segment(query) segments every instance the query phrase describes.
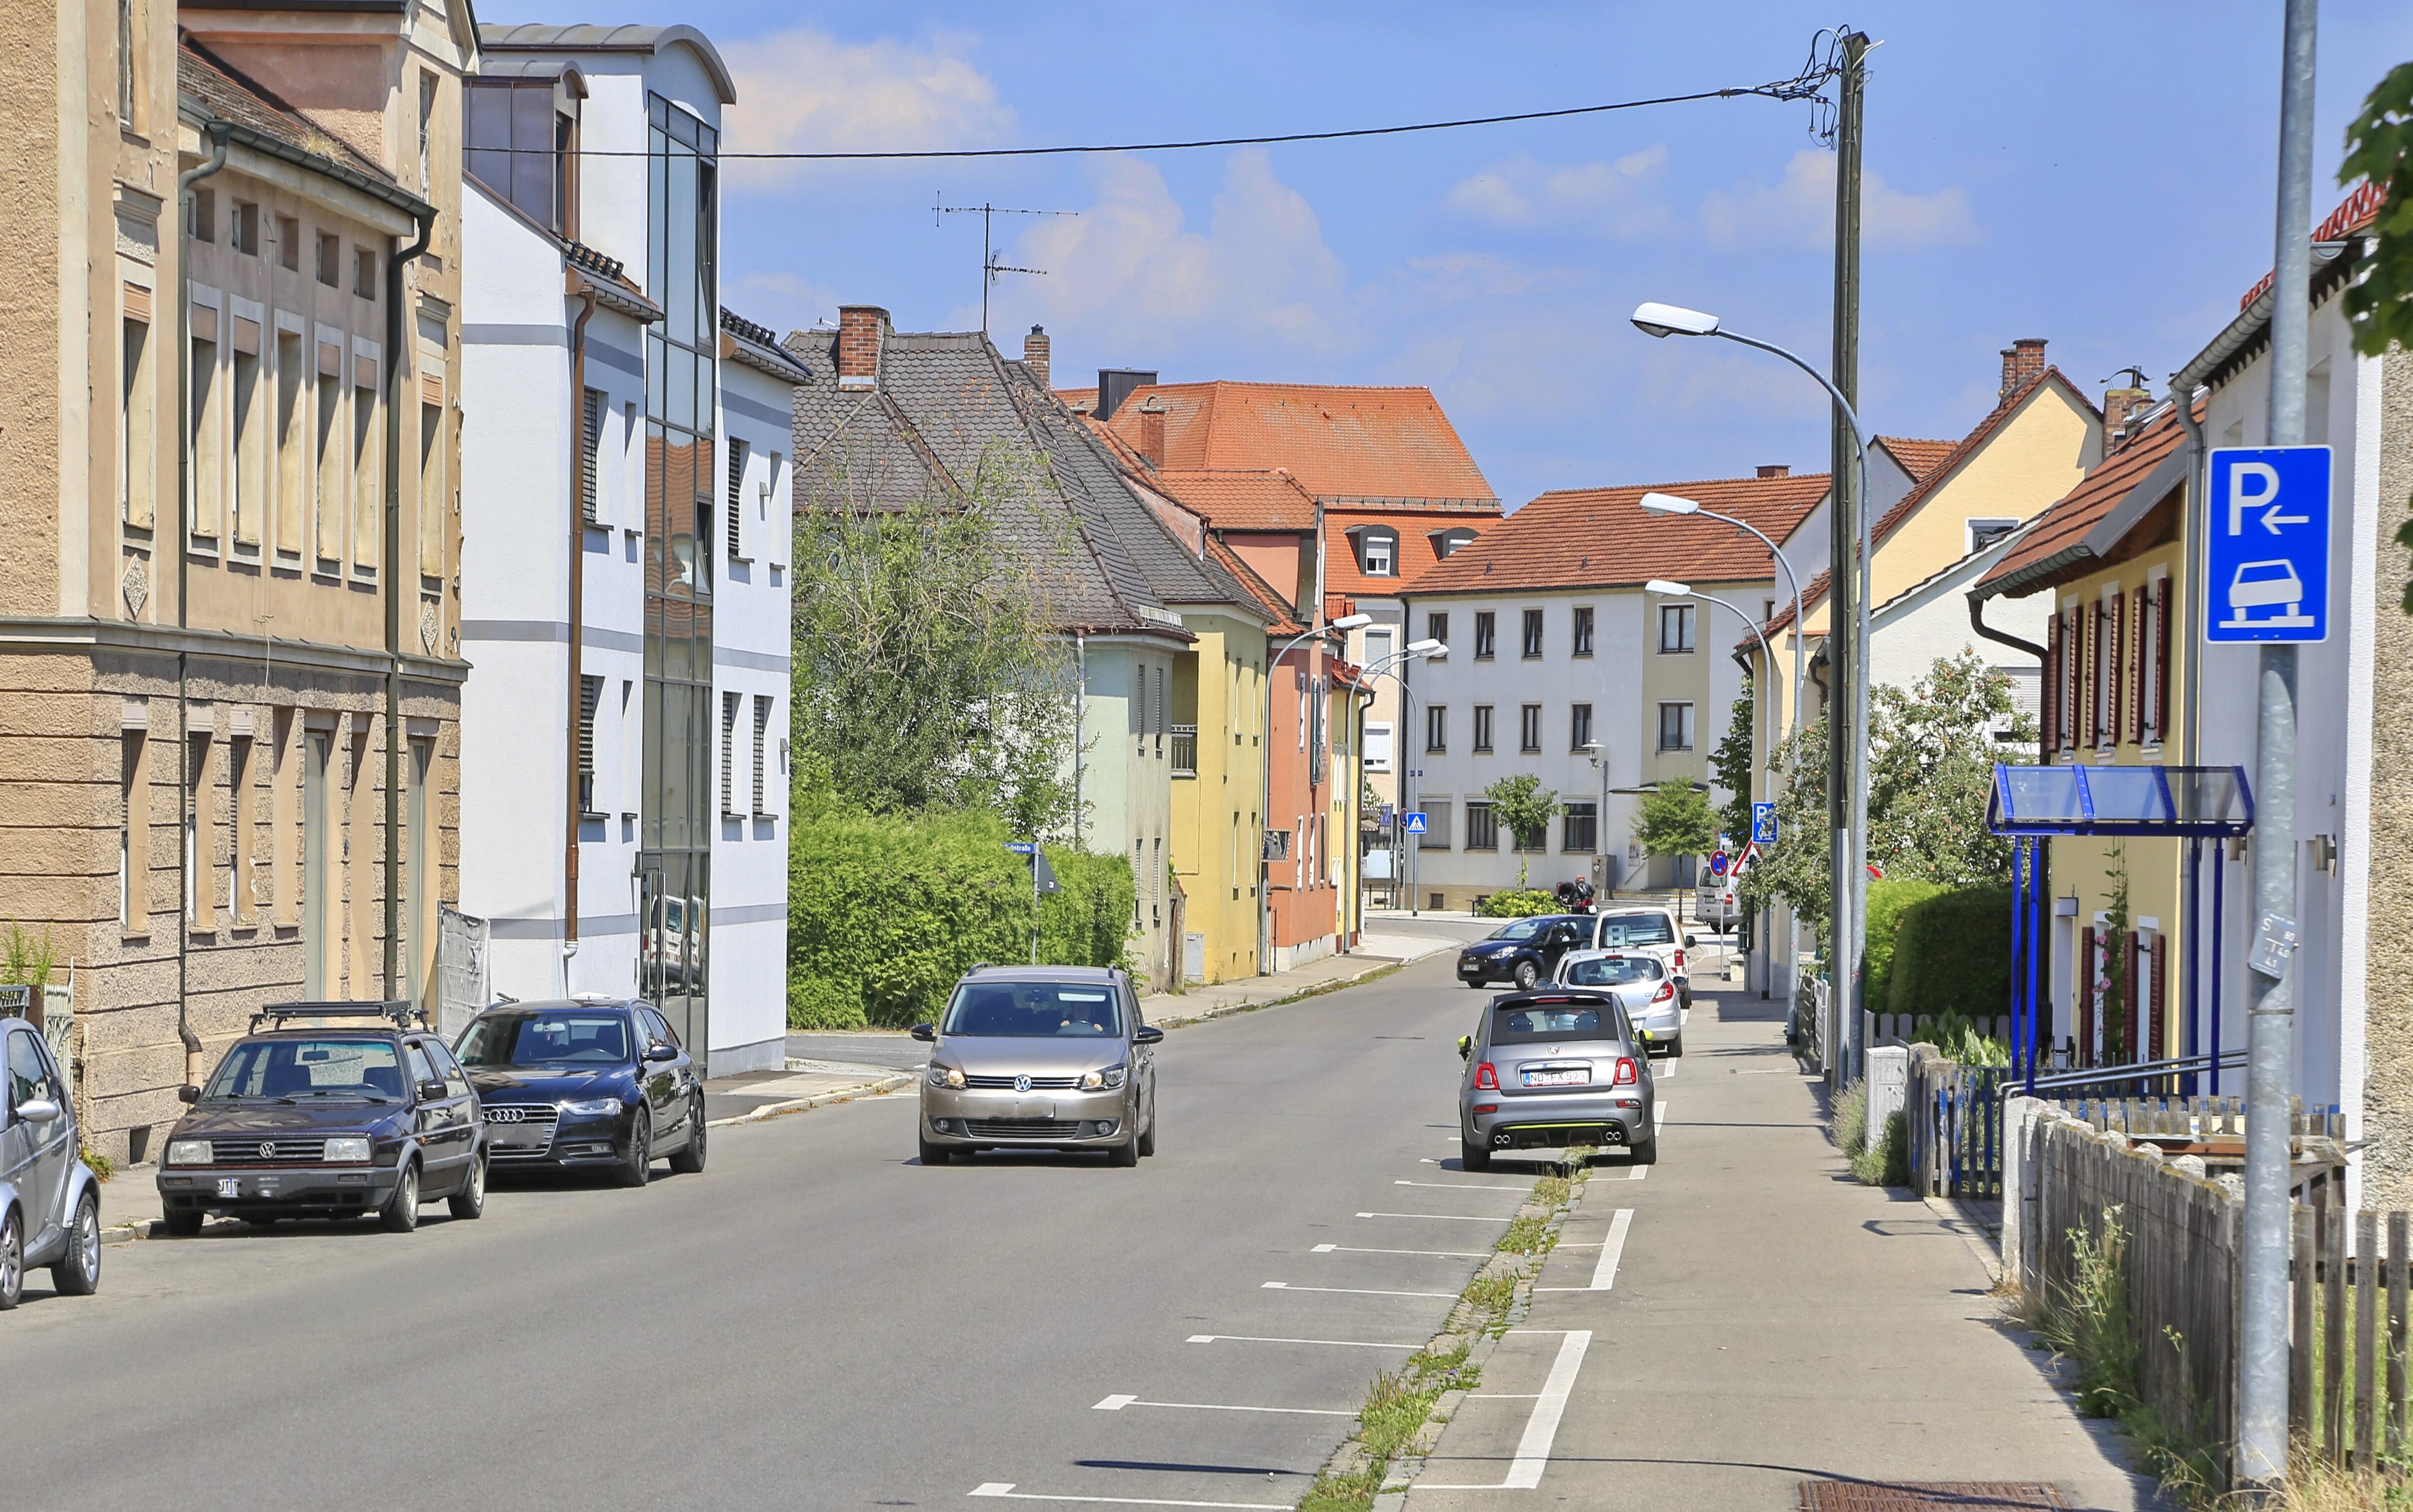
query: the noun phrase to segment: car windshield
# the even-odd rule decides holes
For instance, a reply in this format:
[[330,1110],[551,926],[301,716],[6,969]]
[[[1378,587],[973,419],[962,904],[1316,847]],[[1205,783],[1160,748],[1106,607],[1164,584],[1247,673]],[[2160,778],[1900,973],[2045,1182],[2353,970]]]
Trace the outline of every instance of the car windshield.
[[977,1037],[1061,1037],[1090,1038],[1117,1035],[1121,1030],[1114,991],[1106,986],[1072,984],[1018,982],[974,982],[959,986],[940,1027],[941,1033]]
[[470,1024],[456,1048],[457,1059],[467,1068],[490,1068],[537,1064],[581,1063],[619,1064],[629,1061],[629,1038],[625,1016],[617,1012],[592,1010],[516,1010],[485,1013]]
[[1609,956],[1574,961],[1567,966],[1563,979],[1571,985],[1606,986],[1655,982],[1663,977],[1663,970],[1653,957],[1637,956]]
[[204,1094],[210,1100],[276,1099],[399,1101],[403,1095],[403,1077],[397,1052],[392,1041],[369,1038],[296,1038],[256,1039],[238,1044],[222,1062]]
[[1495,1007],[1488,1043],[1494,1045],[1583,1039],[1592,1040],[1623,1038],[1622,1025],[1613,1003],[1588,1001],[1562,1000]]
[[1600,928],[1600,943],[1603,948],[1668,945],[1675,943],[1675,935],[1665,913],[1653,912],[1603,916]]
[[1494,941],[1521,941],[1534,937],[1551,921],[1546,918],[1532,917],[1515,920],[1502,926],[1486,938]]

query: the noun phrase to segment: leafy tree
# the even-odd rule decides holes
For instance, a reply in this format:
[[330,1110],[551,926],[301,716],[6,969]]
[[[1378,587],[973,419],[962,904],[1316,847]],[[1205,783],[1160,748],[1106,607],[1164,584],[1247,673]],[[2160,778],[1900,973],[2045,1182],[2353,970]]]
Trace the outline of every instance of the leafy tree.
[[1717,818],[1709,802],[1707,793],[1689,781],[1663,782],[1654,784],[1640,805],[1636,824],[1636,837],[1650,856],[1693,855],[1705,853],[1715,845]]
[[1056,626],[1048,554],[1027,549],[1040,464],[1028,455],[999,449],[984,456],[965,488],[898,503],[864,482],[838,476],[805,505],[796,530],[792,667],[795,771],[822,773],[836,796],[872,813],[986,809],[1004,815],[1017,836],[1062,833],[1073,822],[1070,767],[1076,740],[1072,660]]
[[[2373,91],[2346,133],[2346,151],[2338,174],[2342,185],[2361,179],[2385,186],[2386,199],[2374,228],[2376,234],[2360,259],[2356,275],[2342,294],[2357,350],[2367,356],[2383,356],[2392,347],[2413,349],[2413,62],[2395,67]],[[2399,526],[2397,543],[2413,549],[2413,519]],[[2404,611],[2413,615],[2413,583],[2407,583],[2403,598]]]
[[[1556,790],[1542,790],[1536,778],[1527,773],[1496,780],[1484,791],[1493,806],[1495,819],[1509,829],[1520,852],[1546,844],[1549,823],[1561,809]],[[1519,860],[1519,888],[1527,881],[1528,864]]]
[[1728,802],[1715,810],[1716,822],[1722,833],[1739,845],[1749,839],[1752,796],[1752,750],[1754,740],[1754,686],[1747,675],[1729,715],[1727,732],[1710,756],[1710,768],[1717,785],[1725,788],[1731,795]]

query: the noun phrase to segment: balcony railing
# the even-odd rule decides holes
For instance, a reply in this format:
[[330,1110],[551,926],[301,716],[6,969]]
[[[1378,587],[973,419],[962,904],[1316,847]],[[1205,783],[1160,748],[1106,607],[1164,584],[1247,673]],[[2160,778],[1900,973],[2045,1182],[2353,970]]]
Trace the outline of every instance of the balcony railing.
[[1196,777],[1198,729],[1196,725],[1172,725],[1172,776],[1192,778]]

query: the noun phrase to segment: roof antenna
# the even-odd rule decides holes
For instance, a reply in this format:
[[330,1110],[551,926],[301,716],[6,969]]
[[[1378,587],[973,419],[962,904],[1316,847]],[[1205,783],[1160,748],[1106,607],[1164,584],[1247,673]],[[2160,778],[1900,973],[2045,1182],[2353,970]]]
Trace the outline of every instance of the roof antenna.
[[989,290],[1001,274],[1046,275],[1046,271],[1001,264],[998,261],[991,236],[991,219],[996,214],[1077,217],[1078,212],[998,207],[986,202],[976,206],[944,206],[942,194],[934,197],[934,226],[941,223],[942,215],[977,213],[983,215],[984,238],[984,269],[982,329],[984,335],[987,334],[989,322]]
[[2126,386],[2134,389],[2144,390],[2150,388],[2143,369],[2138,366],[2132,365],[2119,370],[2112,377],[2099,381],[2109,385],[2114,378],[2125,378],[2131,380]]

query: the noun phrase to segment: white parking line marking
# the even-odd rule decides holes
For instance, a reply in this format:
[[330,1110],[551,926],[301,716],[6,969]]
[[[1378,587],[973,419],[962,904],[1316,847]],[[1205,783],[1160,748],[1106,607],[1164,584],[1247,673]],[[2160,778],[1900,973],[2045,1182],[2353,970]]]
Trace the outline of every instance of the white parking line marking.
[[1274,1289],[1293,1292],[1335,1295],[1355,1295],[1420,1298],[1454,1298],[1459,1294],[1440,1292],[1377,1290],[1309,1286],[1296,1286],[1285,1282],[1272,1281],[1262,1283],[1262,1289]]
[[[1432,1485],[1418,1489],[1456,1490],[1536,1489],[1547,1465],[1556,1432],[1592,1336],[1590,1330],[1564,1331],[1559,1352],[1526,1425],[1505,1479],[1495,1485]],[[1510,1329],[1511,1333],[1545,1332],[1549,1330]]]
[[1537,1400],[1539,1393],[1488,1393],[1473,1392],[1468,1394],[1468,1400],[1518,1400],[1527,1401]]
[[1134,1396],[1118,1394],[1109,1396],[1095,1405],[1093,1410],[1120,1411],[1128,1407],[1194,1410],[1209,1410],[1251,1413],[1352,1417],[1358,1416],[1355,1410],[1310,1409],[1260,1406],[1174,1402],[1144,1401]]
[[969,1492],[968,1496],[1093,1505],[1162,1506],[1166,1507],[1243,1509],[1247,1512],[1292,1512],[1291,1504],[1253,1504],[1125,1497],[1029,1493],[1015,1491],[1014,1483],[984,1483]]
[[1394,1184],[1399,1186],[1450,1190],[1487,1190],[1528,1193],[1531,1188],[1523,1186],[1485,1183],[1429,1183],[1397,1178]]
[[1253,1336],[1224,1336],[1203,1334],[1191,1336],[1185,1342],[1195,1344],[1206,1344],[1221,1342],[1239,1342],[1343,1347],[1367,1347],[1415,1351],[1425,1347],[1420,1343],[1400,1343]]
[[1496,1215],[1484,1216],[1362,1211],[1355,1215],[1361,1219],[1387,1218],[1396,1219],[1425,1219],[1436,1221],[1458,1221],[1503,1223],[1506,1221]]
[[1666,1119],[1668,1104],[1663,1100],[1656,1103],[1653,1110],[1654,1134],[1663,1128]]
[[1678,1067],[1673,1058],[1669,1058],[1652,1073],[1654,1079],[1675,1077],[1678,1073]]
[[1327,1243],[1316,1245],[1310,1253],[1334,1253],[1386,1254],[1402,1256],[1488,1259],[1495,1252],[1429,1252],[1375,1248],[1347,1247]]
[[[1598,1245],[1602,1252],[1590,1284],[1586,1286],[1536,1286],[1535,1291],[1551,1292],[1608,1291],[1612,1289],[1617,1270],[1635,1210],[1628,1208],[1614,1209],[1607,1238]],[[1560,1248],[1574,1248],[1578,1246],[1563,1245]]]

